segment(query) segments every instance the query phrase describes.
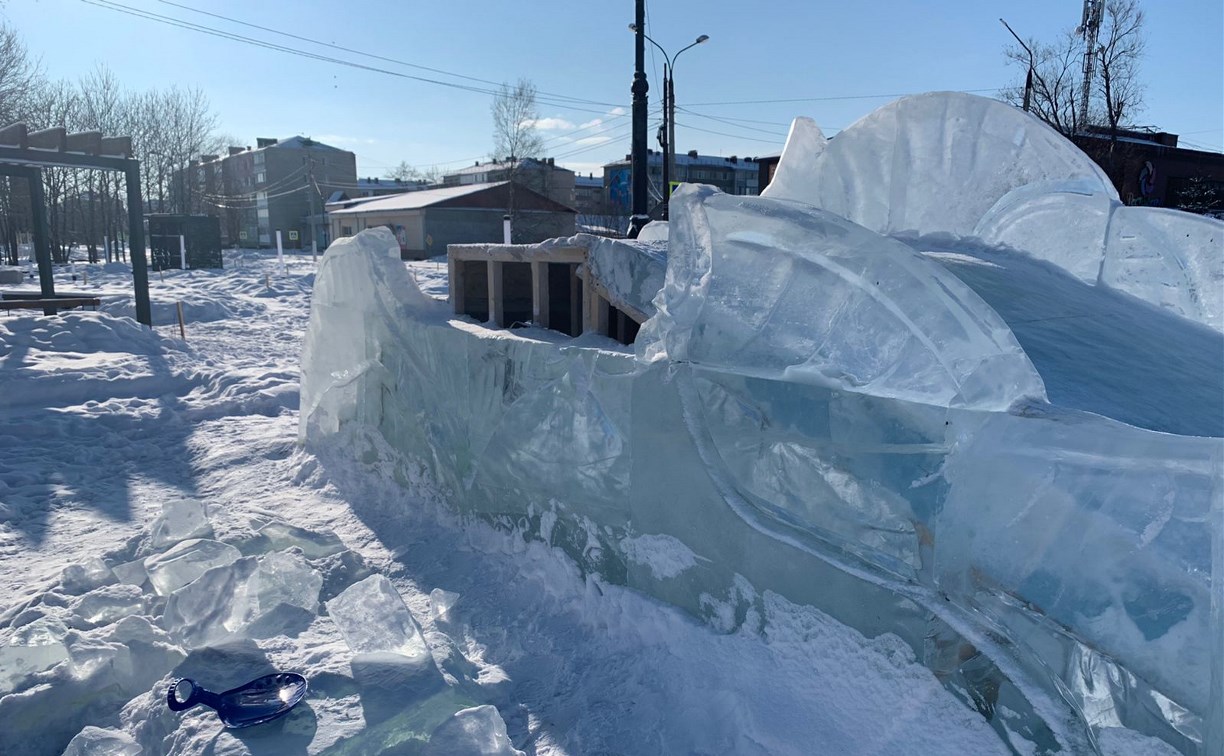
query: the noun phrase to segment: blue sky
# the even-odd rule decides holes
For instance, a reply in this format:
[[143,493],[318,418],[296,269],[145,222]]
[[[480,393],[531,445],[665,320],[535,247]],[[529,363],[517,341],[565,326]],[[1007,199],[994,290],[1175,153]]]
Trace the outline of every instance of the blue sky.
[[[252,145],[256,137],[305,134],[357,153],[359,175],[379,175],[403,160],[422,167],[453,168],[488,158],[492,145],[489,84],[446,74],[495,82],[530,78],[539,89],[549,155],[584,174],[630,152],[630,86],[633,70],[633,0],[452,0],[443,3],[414,0],[172,0],[119,0],[115,3],[343,60],[484,90],[475,92],[309,59],[157,23],[80,0],[10,0],[0,4],[0,18],[16,28],[52,77],[77,78],[102,61],[133,89],[187,84],[206,91],[225,131]],[[702,33],[710,42],[683,53],[676,69],[678,150],[744,156],[779,153],[791,118],[807,114],[832,134],[901,93],[950,89],[992,94],[1021,75],[1003,64],[1002,47],[1011,39],[997,19],[1002,15],[1021,35],[1049,39],[1080,21],[1081,0],[874,2],[658,0],[647,5],[647,32],[673,54]],[[1220,0],[1147,0],[1146,108],[1138,122],[1181,134],[1183,144],[1219,151],[1224,143],[1224,8]],[[437,73],[311,44],[196,13],[191,8],[447,73]],[[652,138],[659,119],[661,56],[648,44]]]

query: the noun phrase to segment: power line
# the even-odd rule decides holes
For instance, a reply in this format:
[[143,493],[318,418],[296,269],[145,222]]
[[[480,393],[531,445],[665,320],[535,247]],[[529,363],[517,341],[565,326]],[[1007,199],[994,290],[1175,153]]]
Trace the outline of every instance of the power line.
[[[408,62],[342,46],[264,26],[259,25],[167,0],[157,0],[163,4],[286,37],[330,48],[408,67],[500,87],[502,83]],[[614,104],[541,91],[537,91],[537,95],[586,104],[614,107],[619,106]]]
[[[302,50],[230,32],[124,5],[113,0],[80,0],[87,4],[170,26],[296,56],[425,83],[497,97],[501,91],[423,77]],[[579,107],[564,101],[556,101],[543,96],[538,101],[565,109],[606,115],[605,111]]]
[[675,125],[698,131],[733,138],[766,143],[774,145],[778,145],[784,143],[785,139],[785,135],[780,135],[773,139],[763,139],[728,133],[711,130],[693,126],[688,124],[684,124],[677,121]]
[[[882,99],[902,97],[922,93],[910,92],[899,93],[860,95],[835,96],[779,99],[702,102],[690,103],[686,106],[709,106],[763,104],[780,104],[787,103],[873,99]],[[997,92],[999,87],[981,89],[972,89],[950,90],[965,93]]]

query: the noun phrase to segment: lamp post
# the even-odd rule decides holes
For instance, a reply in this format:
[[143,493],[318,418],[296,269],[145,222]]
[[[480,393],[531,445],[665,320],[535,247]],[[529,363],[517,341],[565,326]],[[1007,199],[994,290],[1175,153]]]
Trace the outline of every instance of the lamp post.
[[1000,21],[1029,55],[1029,66],[1026,78],[1023,100],[1023,110],[1029,113],[1033,87],[1034,67],[1034,56],[1031,50],[1007,23],[1004,19],[1000,18]]
[[[639,32],[641,36],[655,46],[664,57],[664,119],[665,129],[663,175],[663,218],[667,219],[669,215],[670,187],[671,178],[675,171],[674,126],[675,125],[674,72],[675,60],[685,51],[708,40],[709,36],[704,34],[697,37],[694,42],[679,50],[675,55],[671,56],[656,42],[643,32]],[[638,33],[638,25],[630,24],[630,29]]]

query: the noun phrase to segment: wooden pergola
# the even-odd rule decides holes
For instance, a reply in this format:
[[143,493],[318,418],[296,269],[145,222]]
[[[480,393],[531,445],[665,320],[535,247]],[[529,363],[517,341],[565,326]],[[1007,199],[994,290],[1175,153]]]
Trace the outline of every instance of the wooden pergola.
[[54,288],[48,219],[42,181],[42,170],[47,167],[64,167],[118,171],[124,173],[127,198],[129,252],[132,263],[137,321],[147,326],[152,326],[140,183],[140,161],[131,158],[131,137],[104,137],[101,132],[94,131],[69,134],[63,126],[30,133],[25,123],[16,123],[0,129],[0,175],[23,178],[28,182],[33,219],[33,236],[40,281],[41,297],[37,302],[49,316],[80,303],[56,297]]

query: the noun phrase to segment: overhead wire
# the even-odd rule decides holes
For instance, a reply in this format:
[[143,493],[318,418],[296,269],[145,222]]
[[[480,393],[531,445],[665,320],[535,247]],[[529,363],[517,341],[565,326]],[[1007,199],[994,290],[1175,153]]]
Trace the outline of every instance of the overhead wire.
[[[157,0],[163,4],[237,24],[294,39],[403,66],[500,87],[503,83],[413,63],[298,35],[273,28],[252,23],[169,0]],[[537,95],[586,104],[617,107],[615,104],[543,91],[537,91]]]

